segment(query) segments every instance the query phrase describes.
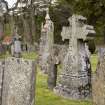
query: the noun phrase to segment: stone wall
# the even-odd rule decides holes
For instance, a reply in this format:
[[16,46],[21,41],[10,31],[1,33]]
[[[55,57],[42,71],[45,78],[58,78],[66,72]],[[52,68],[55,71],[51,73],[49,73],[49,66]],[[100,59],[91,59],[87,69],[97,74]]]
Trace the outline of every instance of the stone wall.
[[10,57],[5,60],[5,63],[1,63],[0,68],[0,78],[3,78],[1,79],[0,80],[0,86],[2,91],[1,92],[1,103],[0,105],[35,105],[35,89],[36,71],[35,66],[36,68],[35,61],[27,60],[25,60],[21,58],[16,58]]

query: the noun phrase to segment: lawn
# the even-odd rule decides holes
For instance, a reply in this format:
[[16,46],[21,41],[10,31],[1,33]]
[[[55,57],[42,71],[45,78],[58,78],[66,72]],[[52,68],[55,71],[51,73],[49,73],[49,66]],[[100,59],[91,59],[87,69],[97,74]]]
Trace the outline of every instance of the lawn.
[[33,52],[29,52],[28,54],[28,52],[24,52],[23,54],[22,52],[22,57],[26,59],[34,60],[38,58],[38,55],[37,54]]
[[[38,67],[37,81],[36,86],[36,105],[92,105],[92,102],[90,101],[78,101],[65,99],[63,98],[58,96],[48,89],[47,84],[47,75],[42,74],[39,69]],[[95,54],[91,56],[92,71],[94,72],[96,70],[96,66],[98,61],[97,54],[96,56]]]
[[[22,58],[26,59],[33,60],[37,59],[38,55],[34,52],[30,52],[28,53],[29,52],[25,52],[23,53],[22,54]],[[3,58],[11,57],[10,53],[7,52],[6,54],[0,54],[0,59],[5,59]]]
[[39,69],[38,70],[37,78],[36,89],[36,105],[92,105],[91,101],[78,101],[65,99],[56,95],[51,91],[48,89],[47,84],[47,76],[41,73]]
[[95,54],[92,55],[90,61],[91,59],[92,71],[95,72],[96,70],[96,69],[98,61],[98,56]]

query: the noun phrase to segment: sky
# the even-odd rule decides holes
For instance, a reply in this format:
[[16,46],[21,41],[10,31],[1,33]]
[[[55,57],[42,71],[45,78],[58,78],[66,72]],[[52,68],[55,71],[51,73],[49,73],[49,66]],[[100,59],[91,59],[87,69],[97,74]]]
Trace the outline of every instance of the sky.
[[[9,4],[9,8],[13,6],[14,2],[15,4],[17,0],[6,0],[8,3]],[[58,0],[53,0],[53,2],[54,2]]]
[[8,2],[9,6],[10,7],[14,6],[12,5],[17,1],[15,0],[4,0]]

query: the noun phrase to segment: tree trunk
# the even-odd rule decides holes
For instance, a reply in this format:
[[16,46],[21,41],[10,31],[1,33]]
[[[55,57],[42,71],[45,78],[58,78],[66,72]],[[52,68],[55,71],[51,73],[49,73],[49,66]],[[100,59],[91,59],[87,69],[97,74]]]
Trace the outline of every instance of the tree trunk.
[[31,0],[31,6],[30,11],[31,15],[30,13],[31,25],[31,33],[32,39],[32,43],[34,43],[35,39],[36,32],[36,28],[35,25],[36,27],[35,22],[35,8],[33,4],[34,4],[35,0]]

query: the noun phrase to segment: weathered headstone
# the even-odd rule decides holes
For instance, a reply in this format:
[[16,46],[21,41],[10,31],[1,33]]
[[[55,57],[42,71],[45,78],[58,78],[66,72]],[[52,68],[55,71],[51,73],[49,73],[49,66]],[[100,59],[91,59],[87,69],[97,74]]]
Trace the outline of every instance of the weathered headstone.
[[35,99],[35,83],[36,71],[35,66],[36,66],[34,61],[29,60],[25,60],[21,58],[8,58],[7,60],[6,58],[5,64],[4,73],[2,94],[2,101],[1,105],[35,105],[34,101]]
[[15,28],[14,31],[15,31],[13,36],[12,39],[11,49],[11,53],[13,57],[17,57],[17,58],[21,57],[22,50],[21,37],[22,36],[19,36],[17,32],[17,28]]
[[20,37],[17,33],[14,37],[14,56],[16,57],[20,57],[21,55],[21,44]]
[[55,60],[54,56],[50,55],[48,60],[49,64],[48,77],[48,85],[49,89],[54,90],[52,89],[56,86],[57,74],[57,64],[53,61]]
[[49,64],[48,64],[47,60],[48,62],[48,57],[51,55],[52,49],[54,42],[54,37],[53,39],[54,35],[53,37],[54,31],[54,27],[53,23],[50,18],[49,14],[49,10],[47,10],[47,13],[45,19],[46,21],[44,25],[42,25],[41,39],[40,44],[40,53],[39,51],[40,57],[40,64],[39,62],[42,71],[45,73],[47,73]]
[[70,26],[68,27],[63,27],[63,30],[61,34],[63,40],[68,39],[69,39],[69,48],[67,54],[64,59],[63,66],[63,70],[59,76],[58,78],[58,82],[56,88],[54,90],[57,94],[68,98],[77,99],[85,99],[90,97],[91,95],[91,69],[89,59],[89,51],[86,43],[85,42],[89,37],[90,39],[90,34],[95,34],[94,28],[92,26],[88,25],[85,24],[86,18],[82,16],[78,15],[73,15],[69,20]]
[[93,74],[92,86],[93,100],[93,105],[105,105],[105,47],[101,47],[99,50],[99,57],[98,55],[99,62],[98,60],[97,70],[95,74]]
[[3,83],[4,71],[5,62],[6,61],[2,60],[0,62],[0,105],[1,105],[2,101],[2,92],[3,88],[1,87],[3,87]]
[[66,54],[65,52],[66,52],[68,47],[66,46],[68,45],[58,45],[54,44],[52,52],[49,54],[51,54],[48,59],[49,66],[47,67],[49,67],[48,72],[48,85],[49,89],[53,90],[56,86],[57,81],[58,67],[60,65],[62,65],[62,63]]

